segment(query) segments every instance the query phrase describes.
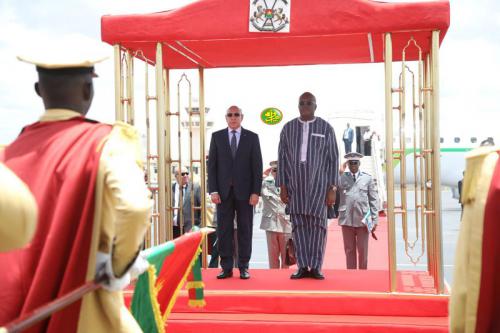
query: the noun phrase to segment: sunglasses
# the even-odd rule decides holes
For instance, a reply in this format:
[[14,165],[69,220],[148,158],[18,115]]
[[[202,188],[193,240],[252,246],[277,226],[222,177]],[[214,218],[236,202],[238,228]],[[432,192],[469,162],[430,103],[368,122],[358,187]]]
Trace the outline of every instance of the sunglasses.
[[274,168],[273,167],[272,172],[277,172],[277,170],[278,169]]
[[299,104],[300,106],[304,106],[305,105],[310,106],[315,105],[315,102],[313,101],[300,101]]
[[349,165],[358,165],[359,163],[359,161],[349,161],[349,163],[348,161]]
[[189,175],[189,172],[183,172],[182,171],[181,176],[185,176]]
[[226,117],[240,117],[241,114],[239,113],[228,113],[227,112]]

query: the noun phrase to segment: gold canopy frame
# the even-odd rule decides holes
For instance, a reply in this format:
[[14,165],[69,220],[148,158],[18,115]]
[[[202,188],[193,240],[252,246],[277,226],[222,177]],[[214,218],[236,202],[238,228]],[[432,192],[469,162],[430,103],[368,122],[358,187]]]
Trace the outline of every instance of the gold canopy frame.
[[[384,33],[385,97],[385,130],[386,140],[385,153],[387,204],[389,274],[391,292],[397,292],[397,282],[396,229],[397,218],[401,219],[406,253],[415,264],[427,252],[428,273],[433,277],[436,291],[440,294],[445,293],[443,270],[442,237],[441,232],[439,104],[439,53],[440,31],[432,31],[432,47],[430,53],[424,57],[417,42],[411,38],[403,50],[399,83],[396,89],[393,84],[393,57],[392,32]],[[163,67],[166,44],[159,41],[156,45],[156,61],[150,61],[139,53],[134,53],[118,44],[114,44],[115,64],[115,119],[135,124],[134,97],[133,57],[139,58],[146,63],[146,96],[145,100],[147,139],[146,177],[155,201],[150,233],[146,237],[145,246],[153,246],[172,239],[172,212],[179,207],[172,207],[172,164],[181,165],[181,159],[176,160],[172,158],[172,144],[169,131],[171,127],[171,117],[180,116],[180,109],[175,113],[171,113],[170,78],[170,70]],[[189,88],[189,112],[190,125],[189,164],[192,169],[194,163],[199,163],[201,195],[201,206],[195,207],[191,197],[192,211],[201,210],[202,227],[207,225],[206,197],[206,136],[204,68],[200,66],[198,70],[199,79],[199,123],[200,127],[199,156],[193,156],[193,146],[191,128],[191,117],[194,116],[191,107],[191,84],[186,76]],[[413,158],[415,201],[415,231],[416,237],[414,241],[408,240],[408,215],[406,169],[406,157],[407,153],[405,128],[407,111],[406,101],[410,92],[413,106],[411,114],[413,133],[412,146],[409,150]],[[153,99],[156,103],[156,154],[151,154],[150,111],[150,103]],[[404,53],[407,47],[417,48],[419,52],[417,75],[407,67]],[[150,65],[155,65],[155,96],[149,96],[148,69]],[[398,160],[401,179],[399,189],[401,205],[396,205],[395,170]],[[153,162],[155,162],[158,176],[157,184],[151,183]],[[420,242],[420,253],[414,258],[407,252],[413,249]],[[207,245],[203,242],[203,267],[207,265]],[[411,90],[406,87],[406,76],[409,72],[412,78]],[[394,132],[399,136],[399,144],[394,147]],[[398,97],[399,105],[394,106],[393,99],[395,93]],[[393,119],[399,119],[399,128],[394,128]],[[179,140],[181,128],[177,127]],[[182,147],[178,141],[179,155]],[[178,105],[180,99],[178,82]]]

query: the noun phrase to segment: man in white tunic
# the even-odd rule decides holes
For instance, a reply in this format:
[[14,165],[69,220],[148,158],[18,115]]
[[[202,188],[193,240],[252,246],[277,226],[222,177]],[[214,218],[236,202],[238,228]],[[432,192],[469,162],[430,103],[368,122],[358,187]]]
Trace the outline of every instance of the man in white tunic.
[[335,202],[339,170],[338,159],[338,149],[334,130],[328,122],[314,115],[317,105],[313,94],[307,92],[300,95],[299,106],[300,117],[292,120],[285,124],[280,136],[280,142],[278,150],[278,175],[275,185],[280,187],[281,200],[288,205],[292,223],[292,237],[295,245],[298,264],[298,271],[291,276],[292,279],[299,279],[310,276],[316,279],[324,279],[321,269],[325,252],[327,228],[327,206],[332,206]]

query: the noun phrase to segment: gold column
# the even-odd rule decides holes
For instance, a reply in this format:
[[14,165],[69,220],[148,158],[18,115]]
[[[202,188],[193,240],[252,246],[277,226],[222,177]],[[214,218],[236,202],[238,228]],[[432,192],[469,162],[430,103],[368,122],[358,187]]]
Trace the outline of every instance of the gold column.
[[130,51],[126,51],[126,61],[127,65],[126,72],[127,70],[126,89],[127,95],[126,99],[127,109],[127,123],[134,125],[134,120],[135,116],[134,111],[134,74],[133,57]]
[[158,183],[155,188],[152,186],[151,179],[152,177],[151,162],[154,158],[158,162],[158,155],[151,155],[151,129],[150,106],[149,104],[151,100],[156,100],[156,97],[149,95],[149,64],[145,59],[145,102],[146,124],[146,154],[147,158],[146,161],[147,183],[148,187],[152,193],[154,202],[153,210],[151,218],[151,224],[149,234],[151,240],[148,245],[146,238],[146,247],[156,246],[160,243],[158,238],[159,234],[158,230],[159,226],[158,219],[159,219],[158,208]]
[[399,135],[399,153],[400,185],[400,200],[401,206],[398,210],[398,212],[401,216],[403,235],[405,242],[405,248],[408,243],[408,233],[407,211],[408,213],[407,205],[406,162],[406,95],[408,90],[406,88],[406,71],[405,48],[402,55],[402,69],[400,78],[399,95],[399,99],[400,103],[399,108],[399,127],[398,131]]
[[[182,124],[181,103],[180,84],[184,78],[189,82],[186,75],[182,74],[177,84],[177,113],[172,113],[168,112],[167,114],[169,119],[173,116],[177,116],[177,132],[178,166],[177,166],[180,173],[183,165],[182,152]],[[184,200],[183,195],[181,190],[179,196],[179,203],[178,207],[173,207],[171,211],[172,215],[177,208],[177,217],[178,225],[180,229],[180,234],[183,235],[184,223],[183,204]],[[189,139],[189,146],[190,152],[189,159],[191,160],[192,155],[191,148],[191,136]],[[189,134],[191,134],[191,125],[189,125]],[[189,121],[191,121],[191,117],[189,114]],[[192,216],[194,220],[194,214],[190,216]],[[191,183],[192,181],[192,175],[191,177]],[[192,172],[192,168],[190,171]]]
[[[171,129],[170,116],[165,116],[163,121],[167,130],[165,147],[166,163],[165,178],[166,176],[166,201],[167,207],[169,207],[166,211],[166,233],[163,237],[166,235],[166,240],[173,240],[173,221],[172,208],[172,171],[172,164],[171,141]],[[169,70],[165,69],[164,68],[163,72],[165,103],[164,115],[170,115],[171,111],[170,83]]]
[[155,238],[150,236],[151,234],[155,235],[156,231],[155,222],[155,216],[156,212],[155,209],[157,201],[151,185],[151,148],[150,122],[149,99],[148,67],[148,63],[145,59],[145,106],[146,128],[146,172],[147,178],[146,182],[149,190],[152,192],[153,200],[154,200],[153,211],[150,221],[150,227],[146,234],[145,241],[145,247],[148,248],[154,245],[156,245]]
[[434,233],[432,232],[433,228],[433,215],[428,212],[432,212],[433,206],[432,191],[429,185],[433,179],[432,174],[432,159],[431,116],[431,74],[430,67],[431,65],[429,53],[426,57],[425,70],[425,98],[424,111],[426,120],[424,124],[425,149],[426,153],[425,166],[425,174],[424,172],[425,180],[425,221],[427,228],[427,255],[428,271],[431,276],[435,276],[436,272],[435,268],[434,253]]
[[157,165],[158,175],[158,202],[159,224],[159,239],[160,243],[165,242],[165,227],[166,209],[165,205],[166,203],[166,195],[165,191],[166,187],[165,170],[165,143],[166,131],[165,126],[164,97],[163,70],[163,65],[162,44],[157,42],[156,51],[156,67],[155,71],[156,83],[156,101],[157,123],[157,139],[158,161]]
[[392,41],[390,33],[386,33],[385,36],[384,53],[385,73],[385,99],[386,117],[385,121],[386,127],[386,170],[387,192],[387,204],[388,242],[388,248],[390,280],[390,288],[391,292],[395,292],[397,287],[396,266],[396,248],[395,243],[396,239],[395,234],[394,193],[394,176],[393,153],[393,114],[392,91]]
[[[202,227],[206,227],[206,168],[205,145],[206,126],[205,117],[205,99],[204,76],[204,69],[199,67],[199,101],[200,123],[200,173],[201,207],[201,223]],[[202,257],[202,262],[203,268],[207,268],[207,243],[208,242],[204,241],[202,247],[203,254]]]
[[440,31],[432,31],[432,51],[431,58],[432,62],[431,66],[432,92],[432,123],[433,157],[433,174],[432,187],[434,203],[434,221],[435,243],[435,252],[436,271],[437,275],[434,277],[436,290],[439,294],[444,292],[443,268],[442,251],[442,237],[441,214],[441,204],[440,159],[440,144],[439,121],[439,39]]
[[114,65],[115,69],[114,73],[115,87],[115,121],[123,121],[122,97],[121,92],[121,88],[122,84],[121,79],[121,50],[119,44],[116,44],[113,46],[114,50]]

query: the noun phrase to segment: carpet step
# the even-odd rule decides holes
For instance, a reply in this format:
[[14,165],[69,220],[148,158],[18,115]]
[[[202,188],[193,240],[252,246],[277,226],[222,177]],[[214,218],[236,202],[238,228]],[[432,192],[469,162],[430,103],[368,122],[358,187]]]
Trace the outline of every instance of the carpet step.
[[377,333],[381,332],[388,333],[443,333],[448,332],[448,317],[411,317],[389,316],[360,316],[338,315],[309,315],[262,314],[231,314],[209,313],[172,313],[169,318],[167,328],[169,333],[181,332],[186,333],[191,332],[195,333],[202,332],[206,333],[210,332],[223,333],[246,332],[271,333],[279,332],[294,333],[314,333],[318,332],[339,333],[352,333],[356,332],[371,333]]
[[236,293],[213,293],[207,291],[206,297],[207,306],[202,309],[188,307],[187,295],[182,292],[174,307],[173,311],[179,313],[219,313],[250,314],[263,313],[286,314],[339,315],[377,316],[441,317],[448,317],[448,296],[426,295],[419,296],[384,293],[318,293],[308,292],[300,293],[296,292],[280,293],[270,291],[263,293],[253,293],[249,291]]

